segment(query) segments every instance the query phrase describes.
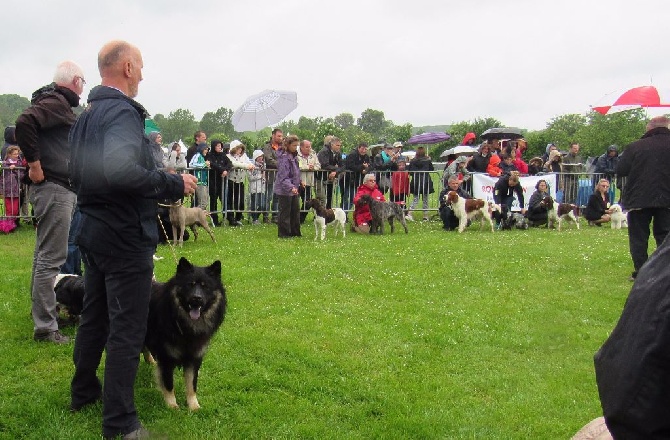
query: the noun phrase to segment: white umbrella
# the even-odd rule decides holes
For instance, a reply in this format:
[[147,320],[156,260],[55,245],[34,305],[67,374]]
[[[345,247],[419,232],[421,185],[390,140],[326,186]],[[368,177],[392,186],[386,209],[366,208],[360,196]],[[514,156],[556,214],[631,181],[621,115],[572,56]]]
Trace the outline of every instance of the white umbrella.
[[236,110],[232,117],[233,128],[238,132],[251,131],[257,131],[261,129],[278,123],[283,119],[297,107],[297,93],[290,91],[266,90],[248,98],[241,107]]
[[446,157],[446,156],[454,154],[458,156],[463,155],[463,156],[470,155],[474,155],[479,149],[469,146],[465,145],[460,145],[449,149],[448,149],[441,153],[440,158]]

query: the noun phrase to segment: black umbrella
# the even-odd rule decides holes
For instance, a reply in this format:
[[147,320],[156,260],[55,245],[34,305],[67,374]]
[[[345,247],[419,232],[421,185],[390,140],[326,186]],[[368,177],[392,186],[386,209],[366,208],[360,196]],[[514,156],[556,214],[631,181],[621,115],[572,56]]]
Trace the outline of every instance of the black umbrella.
[[503,127],[501,128],[492,128],[488,129],[480,135],[481,138],[486,140],[495,139],[518,139],[524,137],[520,129],[512,127]]

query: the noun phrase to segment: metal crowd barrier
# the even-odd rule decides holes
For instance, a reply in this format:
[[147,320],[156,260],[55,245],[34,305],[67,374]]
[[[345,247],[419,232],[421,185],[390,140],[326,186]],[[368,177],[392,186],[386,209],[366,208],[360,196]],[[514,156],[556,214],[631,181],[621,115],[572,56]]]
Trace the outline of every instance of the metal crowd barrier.
[[[246,173],[242,182],[245,190],[240,193],[231,191],[233,183],[224,178],[216,211],[211,211],[223,216],[221,220],[225,222],[226,214],[242,213],[244,219],[251,221],[251,214],[270,215],[276,214],[277,207],[273,205],[274,170],[266,170],[266,182],[262,196],[264,203],[260,209],[252,208],[248,173]],[[305,199],[315,197],[320,199],[325,206],[342,208],[349,213],[354,210],[352,200],[362,178],[346,171],[341,173],[333,180],[327,180],[327,171],[304,171],[313,174],[314,181],[301,196]],[[593,192],[596,184],[600,178],[607,178],[610,182],[610,199],[612,203],[620,201],[621,190],[625,184],[625,179],[610,175],[590,173],[557,173],[557,180],[561,201],[575,204],[581,207],[586,206],[589,197]],[[410,191],[405,197],[407,209],[412,207],[416,219],[437,214],[440,204],[438,197],[444,186],[442,169],[428,172],[408,172],[411,189],[413,181],[422,182],[432,181],[433,191],[429,193],[428,188],[418,184],[419,201],[415,202],[416,196]],[[11,170],[3,169],[0,184],[2,199],[0,206],[0,218],[32,221],[31,209],[28,202],[30,186],[23,185],[19,199],[20,207],[18,214],[11,211],[8,215],[4,196],[6,180],[4,175]],[[387,200],[392,200],[392,188],[381,188]],[[467,181],[462,184],[471,193],[471,182]],[[177,171],[193,173],[195,169],[183,169]],[[237,209],[240,198],[243,202],[243,209]],[[423,201],[424,192],[426,197],[426,206]],[[379,176],[380,172],[377,183],[381,183]],[[206,209],[210,210],[209,203]]]

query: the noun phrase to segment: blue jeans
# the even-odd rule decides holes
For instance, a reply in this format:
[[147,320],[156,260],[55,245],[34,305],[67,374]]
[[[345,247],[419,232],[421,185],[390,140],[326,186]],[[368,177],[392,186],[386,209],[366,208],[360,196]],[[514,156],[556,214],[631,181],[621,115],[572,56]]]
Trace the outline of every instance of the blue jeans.
[[81,218],[81,214],[78,208],[75,208],[70,227],[68,236],[67,255],[66,261],[61,268],[60,273],[65,274],[69,274],[82,275],[81,265],[82,265],[80,252],[78,247],[75,242],[76,237],[76,233],[80,228]]
[[31,280],[32,312],[35,333],[48,333],[58,330],[56,303],[56,298],[54,290],[54,281],[66,259],[68,247],[68,235],[76,201],[75,193],[57,184],[47,181],[36,185],[31,185],[30,196],[37,222],[36,237]]
[[[76,336],[73,357],[75,371],[71,385],[71,406],[80,407],[103,396],[103,435],[110,437],[129,432],[139,428],[140,424],[134,404],[134,384],[146,333],[153,267],[152,250],[145,253],[113,257],[81,247],[85,270],[84,279],[86,293],[79,328]],[[106,350],[104,374],[104,393],[96,373],[104,350]]]

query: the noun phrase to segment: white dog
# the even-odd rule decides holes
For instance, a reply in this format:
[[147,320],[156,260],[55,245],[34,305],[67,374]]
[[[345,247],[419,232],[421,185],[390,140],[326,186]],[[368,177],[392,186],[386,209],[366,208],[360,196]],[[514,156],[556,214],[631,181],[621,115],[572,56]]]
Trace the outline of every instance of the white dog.
[[621,205],[617,204],[613,204],[610,208],[611,212],[610,216],[611,218],[611,229],[619,229],[628,227],[627,220],[627,213],[623,212]]

